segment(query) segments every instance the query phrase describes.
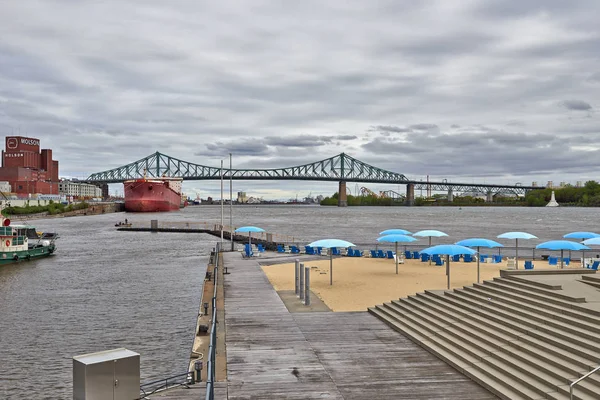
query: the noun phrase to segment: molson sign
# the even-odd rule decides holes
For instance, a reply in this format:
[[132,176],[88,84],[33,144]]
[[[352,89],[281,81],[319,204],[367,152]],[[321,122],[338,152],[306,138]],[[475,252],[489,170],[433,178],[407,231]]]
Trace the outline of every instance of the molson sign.
[[23,137],[18,136],[16,137],[6,137],[6,150],[11,152],[22,151],[26,151],[35,152],[39,153],[40,140],[35,138]]

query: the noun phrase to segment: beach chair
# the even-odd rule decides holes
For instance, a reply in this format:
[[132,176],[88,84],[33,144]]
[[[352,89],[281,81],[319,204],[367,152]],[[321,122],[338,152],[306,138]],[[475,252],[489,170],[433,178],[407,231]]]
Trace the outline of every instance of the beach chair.
[[290,247],[290,253],[294,254],[298,254],[300,253],[300,249],[296,246],[292,245]]
[[396,263],[396,257],[398,257],[397,261],[399,265],[400,264],[404,264],[404,259],[403,255],[399,255],[393,254],[393,258]]
[[284,245],[278,244],[277,247],[277,252],[280,253],[285,253],[286,251],[284,247]]
[[414,258],[412,256],[412,252],[411,252],[407,250],[404,253],[406,259],[410,259]]
[[376,251],[374,250],[370,250],[371,259],[372,258],[378,258],[378,255]]
[[559,258],[550,256],[548,259],[548,264],[551,265],[558,265],[558,259]]
[[500,255],[493,255],[493,262],[496,263],[501,263],[502,261],[502,256]]
[[433,261],[435,261],[435,265],[438,266],[442,266],[444,265],[444,261],[439,257],[438,257]]
[[534,267],[533,262],[529,260],[526,260],[524,266],[525,269],[528,270],[533,269]]
[[597,261],[594,261],[592,265],[588,268],[594,270],[598,270],[598,268],[600,265],[600,260],[595,260]]
[[420,253],[418,251],[414,251],[413,253],[413,257],[411,258],[418,259],[420,258]]
[[378,258],[386,258],[386,256],[383,250],[379,249],[381,250],[378,250],[377,255]]
[[564,265],[569,266],[570,264],[570,258],[566,257],[568,258],[563,258],[563,261]]
[[455,262],[459,262],[460,260],[460,256],[458,253],[457,255],[453,255],[452,257],[452,261]]
[[465,262],[473,262],[473,259],[472,255],[469,254],[465,254],[463,260]]
[[485,263],[487,259],[490,256],[486,254],[482,254],[481,256],[480,254],[480,262]]
[[363,251],[361,251],[357,249],[356,251],[355,249],[354,255],[355,253],[355,257],[362,257],[363,255]]
[[259,243],[257,246],[258,252],[265,252],[266,249],[264,248],[262,244]]
[[244,254],[243,252],[244,257],[245,257],[249,258],[253,256],[253,254],[251,246],[249,244],[245,244],[244,249]]
[[507,258],[507,268],[510,269],[515,269],[516,267],[516,258]]
[[387,252],[387,258],[390,259],[394,259],[394,255],[395,255],[393,251],[389,250]]
[[317,247],[315,251],[315,254],[318,255],[322,255],[322,253],[323,247]]
[[334,247],[333,246],[330,250],[332,255],[340,256],[341,254],[340,250],[338,248]]
[[428,254],[423,253],[423,254],[419,255],[421,256],[421,260],[422,262],[426,262],[430,260],[430,255]]

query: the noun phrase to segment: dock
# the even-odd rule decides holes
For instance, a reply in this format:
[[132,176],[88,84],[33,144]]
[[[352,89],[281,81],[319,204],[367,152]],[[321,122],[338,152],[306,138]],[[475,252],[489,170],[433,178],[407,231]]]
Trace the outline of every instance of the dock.
[[[432,399],[479,400],[498,398],[401,334],[393,330],[368,312],[333,312],[329,311],[295,312],[298,307],[288,307],[272,286],[261,268],[259,262],[269,262],[270,253],[264,253],[260,259],[243,259],[238,252],[222,252],[224,264],[229,272],[224,278],[225,339],[222,334],[217,340],[225,340],[226,356],[226,380],[216,383],[215,399],[388,399]],[[204,398],[204,383],[194,387],[173,389],[150,397],[182,400]],[[286,301],[294,301],[293,296],[285,295]]]

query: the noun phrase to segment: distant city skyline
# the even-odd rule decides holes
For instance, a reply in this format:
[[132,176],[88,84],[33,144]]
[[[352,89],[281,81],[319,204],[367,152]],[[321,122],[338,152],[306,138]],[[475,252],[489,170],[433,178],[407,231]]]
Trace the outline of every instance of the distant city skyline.
[[[71,2],[33,0],[3,4],[0,23],[0,134],[38,137],[61,164],[61,176],[85,179],[89,174],[124,165],[158,151],[183,160],[216,167],[232,153],[235,168],[266,168],[294,166],[320,160],[344,152],[365,162],[416,179],[448,179],[453,181],[513,183],[582,182],[599,179],[600,165],[596,161],[600,132],[597,109],[600,102],[600,35],[597,22],[600,6],[597,1],[427,0],[419,2],[380,0],[374,2],[330,1],[277,2],[273,0],[205,2],[186,0],[176,2],[88,1]],[[335,184],[280,182],[275,185],[268,182],[234,182],[234,190],[253,192],[267,199],[284,199],[303,193],[330,195],[338,189]],[[219,182],[184,182],[185,192],[219,194]],[[385,185],[369,187],[372,191],[389,190]]]

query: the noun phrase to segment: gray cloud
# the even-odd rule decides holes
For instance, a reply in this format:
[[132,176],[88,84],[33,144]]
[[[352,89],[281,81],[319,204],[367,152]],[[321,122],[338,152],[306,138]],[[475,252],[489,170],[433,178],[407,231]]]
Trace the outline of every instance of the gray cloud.
[[[91,173],[123,165],[159,151],[187,161],[214,166],[231,152],[240,167],[285,167],[323,159],[344,152],[377,166],[416,176],[443,174],[450,179],[561,180],[597,179],[600,169],[592,159],[600,129],[594,107],[599,103],[597,55],[600,49],[596,18],[600,3],[590,0],[567,2],[556,0],[462,2],[455,0],[427,4],[385,1],[377,4],[311,0],[285,4],[264,0],[257,6],[244,3],[199,3],[191,1],[134,3],[109,0],[94,4],[34,0],[3,5],[0,22],[0,133],[18,132],[42,139],[42,147],[51,147],[61,166],[61,175],[84,177]],[[294,184],[284,183],[277,189],[294,191]]]
[[566,100],[561,103],[561,105],[570,110],[581,111],[587,111],[592,109],[592,106],[588,103],[584,101],[578,100]]

